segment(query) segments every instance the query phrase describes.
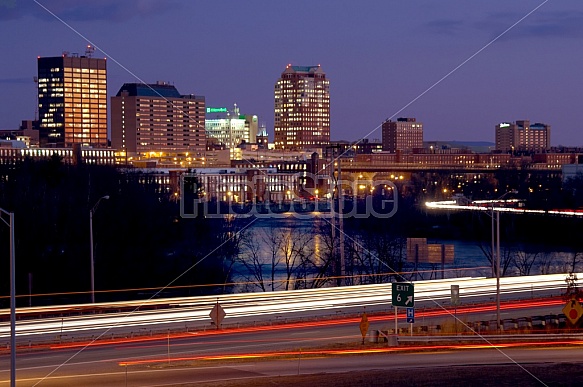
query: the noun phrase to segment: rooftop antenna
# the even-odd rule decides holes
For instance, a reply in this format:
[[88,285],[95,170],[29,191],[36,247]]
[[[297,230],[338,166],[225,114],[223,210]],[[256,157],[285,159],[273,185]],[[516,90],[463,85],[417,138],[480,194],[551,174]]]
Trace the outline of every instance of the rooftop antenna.
[[88,44],[85,51],[85,56],[88,58],[92,58],[92,56],[95,50],[95,47],[93,45],[89,44]]

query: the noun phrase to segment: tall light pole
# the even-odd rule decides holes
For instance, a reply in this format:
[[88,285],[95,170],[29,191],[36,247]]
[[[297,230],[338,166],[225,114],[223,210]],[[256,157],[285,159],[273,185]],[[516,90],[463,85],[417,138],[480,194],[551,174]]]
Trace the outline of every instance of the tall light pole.
[[[496,276],[496,306],[497,324],[496,324],[498,332],[500,332],[501,325],[500,314],[500,222],[500,212],[496,210],[496,216],[494,216],[494,205],[492,202],[492,211],[491,215],[492,221],[492,265],[493,271]],[[496,233],[495,231],[494,224],[496,224]]]
[[[339,255],[340,274],[337,280],[337,286],[341,286],[346,285],[346,273],[345,260],[344,243],[345,241],[343,221],[343,206],[344,202],[342,190],[342,185],[341,166],[340,155],[337,157],[336,150],[338,148],[341,152],[340,145],[332,145],[325,147],[328,149],[332,149],[331,174],[330,172],[332,186],[331,189],[332,193],[331,210],[331,221],[332,225],[331,229],[332,233],[332,238],[334,245],[334,252],[336,252],[335,238],[336,232],[336,218],[338,215]],[[335,206],[336,200],[338,203],[338,211],[335,211]]]
[[[500,302],[500,277],[501,275],[500,271],[501,267],[500,244],[500,210],[496,210],[496,217],[494,217],[494,202],[492,202],[491,212],[492,224],[492,266],[495,271],[496,277],[496,305],[497,327],[499,333],[501,329]],[[518,192],[516,190],[512,190],[505,193],[496,200],[502,200],[506,195],[511,194],[515,194]],[[496,224],[496,235],[494,235],[494,221]],[[496,247],[494,244],[494,240],[496,240]],[[495,255],[495,262],[494,259],[494,253]]]
[[[0,218],[10,229],[10,328],[11,332],[10,337],[11,360],[10,361],[11,365],[10,376],[10,387],[16,387],[16,351],[15,328],[16,315],[15,314],[15,248],[14,225],[14,213],[5,211],[4,209],[0,208]],[[1,216],[8,215],[9,219],[9,223]]]
[[501,328],[500,303],[500,275],[501,277],[500,266],[501,259],[500,252],[500,212],[498,211],[496,215],[497,233],[497,245],[496,249],[497,249],[496,253],[497,257],[496,264],[496,271],[497,275],[496,277],[497,309],[497,315],[498,329],[500,332]]
[[[501,271],[500,236],[500,208],[495,206],[496,202],[503,200],[506,195],[511,194],[516,194],[517,190],[512,190],[507,192],[498,198],[493,200],[489,200],[490,206],[486,207],[475,207],[468,205],[460,206],[459,201],[452,205],[452,201],[440,202],[430,202],[426,203],[427,207],[438,209],[456,209],[471,210],[486,210],[488,215],[492,218],[491,234],[492,276],[496,275],[496,304],[497,328],[499,331],[501,327],[500,310],[500,281]],[[494,226],[496,223],[496,229]]]
[[93,231],[93,216],[99,204],[102,199],[109,199],[109,195],[105,195],[99,199],[90,211],[89,215],[90,223],[90,254],[91,276],[91,302],[95,304],[95,286],[94,277],[95,279],[94,272],[94,254]]

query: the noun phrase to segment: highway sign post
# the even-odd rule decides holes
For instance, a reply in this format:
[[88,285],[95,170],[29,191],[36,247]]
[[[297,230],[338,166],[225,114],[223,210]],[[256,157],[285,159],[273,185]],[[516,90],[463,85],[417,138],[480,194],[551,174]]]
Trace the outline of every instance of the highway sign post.
[[366,313],[363,313],[362,318],[360,324],[360,329],[362,336],[362,344],[364,344],[365,338],[369,328],[369,322]]
[[459,286],[460,285],[451,285],[451,297],[450,299],[451,305],[456,306],[460,305]]
[[413,283],[405,282],[401,282],[399,283],[392,283],[392,304],[395,310],[395,335],[399,334],[398,333],[398,306],[403,307],[414,308],[414,287]]
[[401,283],[392,283],[392,303],[395,308],[399,306],[404,307],[414,307],[414,287],[413,283]]
[[454,322],[455,332],[457,336],[457,306],[460,305],[459,289],[459,285],[451,285],[451,295],[450,302],[453,307],[454,305]]
[[566,305],[561,309],[567,319],[570,321],[573,326],[577,323],[583,314],[583,308],[575,297],[571,300],[567,301]]
[[220,326],[222,321],[226,315],[226,313],[219,303],[217,302],[211,311],[209,315],[217,327],[217,329],[220,329]]
[[406,308],[407,323],[411,324],[410,325],[410,334],[412,337],[413,333],[413,324],[415,320],[415,309],[411,307]]
[[414,314],[415,309],[411,307],[406,309],[407,323],[414,323],[415,321],[415,312]]

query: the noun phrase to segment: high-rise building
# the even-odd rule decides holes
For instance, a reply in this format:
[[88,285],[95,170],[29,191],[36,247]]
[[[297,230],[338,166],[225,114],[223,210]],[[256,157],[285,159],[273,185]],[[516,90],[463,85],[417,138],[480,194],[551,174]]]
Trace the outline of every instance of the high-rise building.
[[398,151],[408,153],[412,152],[414,149],[423,147],[423,125],[421,122],[417,122],[415,118],[398,118],[396,121],[388,120],[382,123],[382,150],[394,153]]
[[107,84],[106,59],[91,58],[91,48],[89,46],[85,56],[66,53],[59,57],[52,57],[38,58],[38,96],[40,141],[42,146],[61,147],[71,147],[75,144],[80,144],[84,146],[103,147],[108,146],[107,129]]
[[301,150],[317,148],[326,146],[330,141],[330,106],[329,81],[320,66],[296,66],[288,65],[275,85],[275,112],[274,128],[275,134],[274,141],[275,149],[284,149]]
[[258,129],[258,119],[256,115],[242,115],[236,103],[231,111],[225,108],[207,108],[207,114],[217,114],[214,118],[208,117],[205,121],[205,126],[207,137],[222,144],[227,148],[231,150],[231,156],[233,156],[234,149],[242,143],[255,143]]
[[259,130],[258,116],[256,115],[241,115],[244,117],[245,121],[245,127],[246,129],[249,133],[249,142],[252,143],[256,143],[257,141],[257,137]]
[[542,151],[550,148],[550,137],[551,129],[550,125],[539,123],[535,123],[531,125],[529,120],[519,120],[514,123],[504,122],[496,125],[495,136],[496,150],[504,152],[525,151]]
[[112,147],[129,155],[141,154],[150,152],[167,153],[190,153],[192,157],[204,157],[206,146],[205,123],[205,100],[203,96],[187,95],[181,95],[175,87],[164,82],[158,82],[154,84],[126,83],[119,90],[116,96],[111,98],[111,119]]

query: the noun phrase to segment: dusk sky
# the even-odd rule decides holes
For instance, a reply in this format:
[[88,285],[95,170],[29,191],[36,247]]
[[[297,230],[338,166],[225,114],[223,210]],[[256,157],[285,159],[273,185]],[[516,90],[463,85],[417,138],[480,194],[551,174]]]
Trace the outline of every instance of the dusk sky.
[[[0,128],[17,128],[21,120],[35,118],[36,86],[33,79],[37,72],[37,56],[59,56],[64,50],[82,55],[89,41],[97,47],[94,57],[108,57],[108,96],[115,95],[123,83],[168,81],[182,93],[204,95],[208,107],[231,106],[236,102],[244,114],[257,114],[273,138],[274,85],[286,65],[321,65],[330,80],[331,106],[331,136],[333,140],[377,139],[381,137],[380,124],[387,118],[414,117],[423,122],[425,140],[494,141],[494,126],[500,122],[526,119],[551,124],[551,145],[583,146],[583,0],[418,0],[402,1],[380,0],[323,0],[319,1],[239,0],[186,1],[123,0],[80,1],[76,0],[0,0],[0,97]],[[464,64],[436,85],[438,81],[468,59]],[[497,36],[527,16],[497,40]]]

